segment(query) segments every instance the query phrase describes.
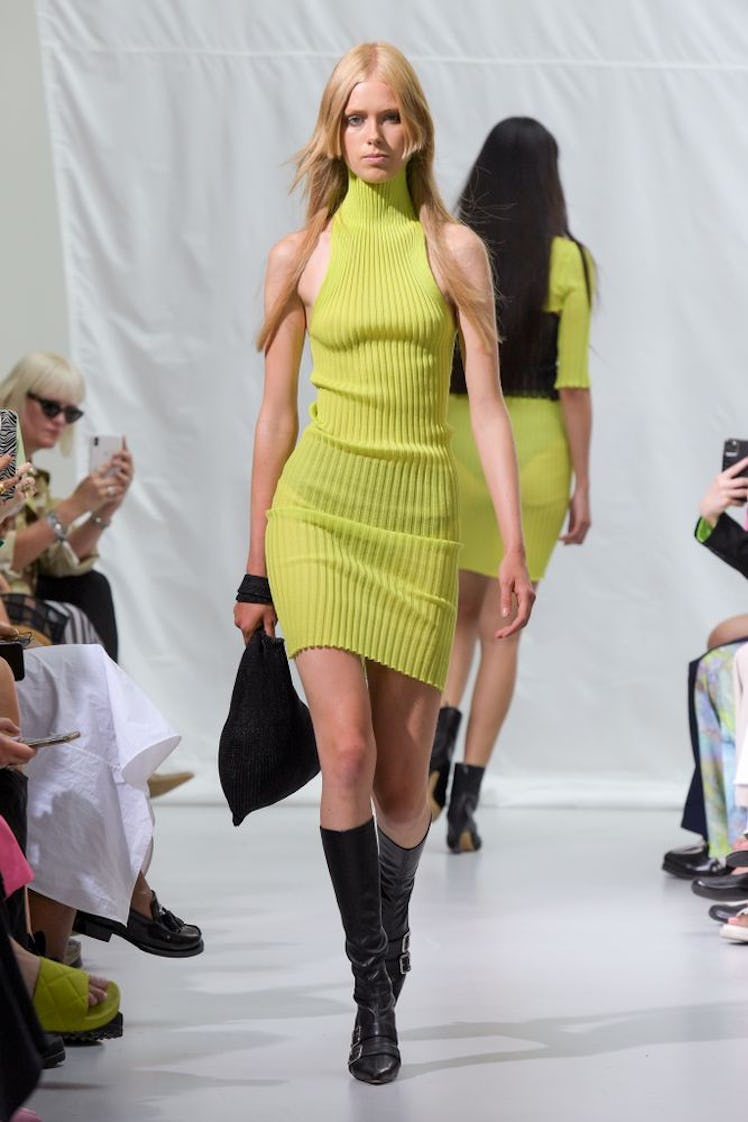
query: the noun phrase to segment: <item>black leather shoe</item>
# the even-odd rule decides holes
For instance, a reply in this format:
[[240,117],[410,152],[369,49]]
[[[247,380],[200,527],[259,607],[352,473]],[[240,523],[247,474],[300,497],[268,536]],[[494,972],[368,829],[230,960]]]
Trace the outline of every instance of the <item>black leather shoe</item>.
[[388,1083],[395,1080],[401,1067],[401,1062],[393,1007],[387,1014],[377,1015],[370,1010],[359,1008],[354,1026],[348,1063],[349,1072],[357,1080],[375,1085]]
[[51,1033],[43,1032],[44,1046],[40,1053],[42,1061],[42,1066],[45,1070],[57,1067],[64,1062],[66,1056],[64,1042],[61,1036],[55,1033]]
[[674,849],[665,853],[662,864],[663,871],[682,879],[706,878],[710,877],[725,876],[729,871],[724,863],[715,858],[710,858],[707,846],[702,844],[693,846]]
[[721,902],[735,902],[745,900],[748,895],[748,873],[744,874],[732,875],[693,880],[691,887],[694,894]]
[[721,923],[726,923],[728,919],[738,914],[744,907],[748,906],[748,899],[732,904],[718,904],[712,905],[709,909],[708,914],[711,919]]
[[78,911],[73,927],[77,932],[104,941],[109,941],[115,933],[145,952],[166,957],[188,957],[201,953],[204,948],[201,932],[197,926],[188,924],[160,905],[154,892],[151,903],[151,918],[147,918],[131,908],[126,925],[109,919]]
[[748,867],[748,849],[741,849],[727,855],[726,860],[727,867],[733,868]]

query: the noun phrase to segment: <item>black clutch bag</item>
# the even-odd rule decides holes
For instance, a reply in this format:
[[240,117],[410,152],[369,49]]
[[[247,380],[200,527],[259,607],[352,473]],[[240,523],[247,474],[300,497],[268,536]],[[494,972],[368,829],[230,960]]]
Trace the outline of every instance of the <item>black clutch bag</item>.
[[229,712],[219,740],[218,766],[221,785],[236,827],[252,811],[276,803],[301,788],[319,773],[320,768],[309,710],[294,690],[283,639],[269,637],[261,628],[254,633],[243,652],[232,694]]

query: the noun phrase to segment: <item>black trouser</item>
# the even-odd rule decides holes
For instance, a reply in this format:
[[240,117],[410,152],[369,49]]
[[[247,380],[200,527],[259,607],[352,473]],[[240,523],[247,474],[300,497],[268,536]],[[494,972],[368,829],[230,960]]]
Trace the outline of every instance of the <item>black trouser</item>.
[[109,581],[103,574],[95,570],[91,570],[85,574],[63,577],[38,576],[34,594],[40,599],[71,603],[81,609],[92,623],[101,639],[107,654],[116,662],[118,657],[118,635],[113,600]]
[[695,688],[696,676],[701,658],[691,661],[688,667],[688,708],[689,730],[694,763],[694,770],[684,806],[681,824],[682,829],[696,833],[708,841],[706,817],[700,759],[697,720],[695,706]]

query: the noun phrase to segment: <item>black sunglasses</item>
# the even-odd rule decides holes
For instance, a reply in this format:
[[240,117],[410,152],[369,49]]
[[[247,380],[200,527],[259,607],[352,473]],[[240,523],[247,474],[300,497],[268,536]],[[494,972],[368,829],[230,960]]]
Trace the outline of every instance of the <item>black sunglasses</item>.
[[47,418],[54,419],[61,413],[63,414],[67,424],[72,424],[79,420],[84,414],[82,410],[75,406],[65,406],[54,400],[41,397],[31,392],[27,392],[27,396],[38,403],[42,411]]

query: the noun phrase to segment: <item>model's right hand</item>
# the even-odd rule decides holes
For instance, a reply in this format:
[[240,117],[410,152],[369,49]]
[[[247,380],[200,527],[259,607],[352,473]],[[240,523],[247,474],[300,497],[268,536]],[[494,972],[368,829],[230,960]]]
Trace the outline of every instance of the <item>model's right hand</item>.
[[719,474],[715,477],[699,505],[699,512],[706,522],[714,527],[720,516],[731,506],[740,505],[748,501],[748,478],[738,478],[741,472],[748,468],[748,456]]
[[34,757],[37,751],[15,739],[21,732],[18,728],[9,718],[0,718],[0,767],[14,767],[22,765]]
[[262,628],[268,636],[274,637],[277,618],[273,605],[269,604],[246,603],[238,602],[234,608],[234,618],[235,626],[241,630],[245,643],[247,643],[256,630]]

